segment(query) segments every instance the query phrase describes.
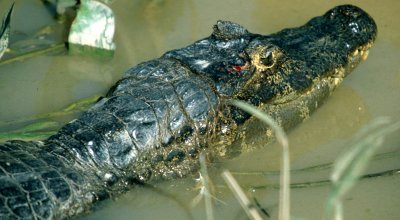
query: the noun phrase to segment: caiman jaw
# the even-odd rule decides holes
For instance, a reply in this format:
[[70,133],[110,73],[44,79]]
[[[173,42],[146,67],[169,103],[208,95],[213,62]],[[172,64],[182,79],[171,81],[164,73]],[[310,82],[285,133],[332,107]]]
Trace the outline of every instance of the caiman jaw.
[[331,91],[336,88],[341,84],[345,77],[351,73],[354,68],[356,68],[361,61],[365,61],[368,57],[369,53],[369,49],[373,46],[374,40],[374,39],[367,43],[358,47],[348,54],[348,63],[346,66],[335,69],[334,73],[330,74],[326,74],[328,75],[327,79],[332,82],[331,83]]
[[365,61],[368,57],[369,53],[369,49],[372,47],[374,42],[371,39],[371,41],[364,45],[360,46],[353,51],[354,52],[350,54],[348,58],[349,60],[349,64],[353,66],[355,66],[361,61]]

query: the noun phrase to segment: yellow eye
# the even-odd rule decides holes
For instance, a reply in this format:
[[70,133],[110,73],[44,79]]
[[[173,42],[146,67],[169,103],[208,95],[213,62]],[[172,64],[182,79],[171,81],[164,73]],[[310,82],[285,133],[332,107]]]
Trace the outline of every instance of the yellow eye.
[[252,51],[250,56],[252,61],[252,64],[260,71],[264,71],[267,69],[271,68],[275,65],[279,51],[279,48],[278,48],[274,46],[259,46],[253,51]]
[[272,67],[274,64],[274,56],[273,52],[268,50],[269,51],[265,51],[265,53],[261,54],[260,55],[260,60],[259,58],[260,64],[261,64],[268,68]]

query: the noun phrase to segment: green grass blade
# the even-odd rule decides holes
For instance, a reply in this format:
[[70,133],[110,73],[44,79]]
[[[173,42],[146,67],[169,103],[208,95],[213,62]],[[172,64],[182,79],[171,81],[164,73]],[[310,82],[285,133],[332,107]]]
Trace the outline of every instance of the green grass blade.
[[4,17],[3,20],[2,24],[0,28],[0,58],[2,57],[6,50],[8,46],[10,32],[10,28],[11,16],[13,10],[14,4],[15,3],[13,3],[8,12]]
[[[53,119],[60,117],[71,116],[74,114],[87,110],[91,106],[98,100],[99,96],[95,96],[89,98],[83,99],[76,102],[59,111],[52,112],[36,115],[32,117],[21,118],[17,120],[4,122],[0,121],[0,128],[7,128],[9,127],[18,128],[13,130],[9,130],[6,132],[0,132],[0,143],[10,139],[27,140],[40,140],[44,139],[57,132],[61,125],[58,121]],[[25,125],[23,127],[20,125]]]
[[278,142],[282,147],[282,156],[280,188],[280,196],[279,215],[279,219],[284,220],[290,220],[290,167],[289,146],[288,139],[282,127],[279,126],[274,120],[274,119],[269,116],[255,107],[244,102],[236,100],[232,100],[231,104],[249,113],[255,117],[259,119],[272,128],[275,134],[276,138]]
[[9,133],[0,133],[0,143],[4,142],[8,140],[22,140],[26,141],[35,140],[42,140],[47,138],[52,135],[56,133],[56,131],[45,131],[41,132],[37,131],[39,132],[27,132]]
[[350,149],[337,159],[334,164],[333,171],[331,176],[332,186],[327,202],[325,212],[325,219],[330,219],[334,216],[335,220],[342,218],[342,204],[341,199],[354,185],[359,178],[360,178],[368,163],[372,159],[374,152],[383,144],[384,137],[400,128],[400,122],[390,123],[390,119],[381,117],[374,120],[357,134],[350,143]]
[[6,127],[15,125],[20,124],[25,124],[34,121],[44,120],[45,121],[50,121],[50,118],[61,117],[80,112],[84,111],[91,107],[99,98],[99,96],[95,96],[83,99],[71,104],[65,108],[59,111],[50,112],[42,114],[35,115],[30,117],[26,117],[11,121],[0,121],[0,127]]

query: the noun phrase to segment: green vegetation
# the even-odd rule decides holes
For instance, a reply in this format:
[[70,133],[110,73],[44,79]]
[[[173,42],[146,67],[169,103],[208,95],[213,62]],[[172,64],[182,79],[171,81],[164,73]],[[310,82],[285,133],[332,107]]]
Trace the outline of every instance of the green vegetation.
[[[364,127],[349,143],[349,150],[343,153],[333,164],[329,163],[297,170],[290,171],[289,158],[289,147],[288,140],[284,131],[272,118],[254,107],[239,101],[233,101],[232,104],[250,113],[264,122],[266,125],[271,127],[275,133],[277,140],[283,148],[282,162],[280,174],[281,176],[281,182],[279,186],[266,186],[280,189],[280,204],[279,213],[280,219],[290,219],[290,188],[297,188],[312,187],[324,185],[330,185],[331,189],[327,199],[324,219],[343,219],[343,210],[342,199],[356,183],[358,179],[374,176],[393,175],[399,172],[397,170],[389,171],[377,174],[362,176],[362,174],[369,161],[390,158],[399,154],[399,152],[392,152],[381,154],[374,156],[374,152],[382,145],[384,139],[388,134],[392,133],[400,128],[400,122],[393,123],[387,118],[377,118]],[[84,99],[74,103],[59,111],[42,114],[9,122],[0,122],[0,128],[13,127],[18,127],[18,125],[26,125],[19,128],[6,132],[0,133],[0,143],[10,139],[29,140],[35,140],[44,139],[55,133],[63,125],[55,119],[76,114],[88,109],[100,97],[96,96],[90,98]],[[246,196],[241,189],[239,185],[229,171],[225,171],[221,174],[248,215],[250,219],[262,219],[255,206]],[[204,196],[208,220],[214,219],[213,214],[212,201],[213,197],[210,190],[211,186],[210,178],[207,173],[205,158],[204,154],[200,155],[200,171],[201,177],[200,181],[202,186],[201,193]],[[325,170],[332,169],[331,180],[301,183],[290,183],[290,173],[308,172],[318,170]],[[278,175],[278,173],[272,172],[258,172],[238,173],[232,172],[236,175]],[[253,188],[266,188],[263,186],[256,186]]]
[[[326,164],[310,168],[292,171],[293,172],[299,172],[322,169],[333,168],[330,181],[320,181],[312,183],[296,184],[290,184],[289,151],[288,140],[283,130],[272,118],[251,105],[238,101],[234,101],[230,103],[242,109],[263,121],[266,125],[271,127],[275,133],[276,139],[283,146],[282,162],[280,174],[281,175],[280,192],[279,219],[290,219],[289,188],[301,188],[313,186],[325,185],[329,184],[331,187],[329,195],[326,202],[325,214],[323,219],[343,219],[343,208],[342,199],[356,183],[360,178],[374,176],[391,175],[398,173],[399,169],[371,175],[361,176],[368,163],[373,158],[377,159],[390,157],[399,152],[382,154],[374,157],[374,154],[378,148],[382,146],[383,141],[386,136],[400,129],[400,121],[396,122],[391,122],[387,117],[381,117],[372,121],[357,134],[353,138],[349,143],[349,150],[345,152],[333,164]],[[240,188],[233,176],[228,171],[224,171],[223,176],[229,187],[233,190],[236,197],[241,204],[250,219],[260,219],[259,214],[250,214],[258,211],[253,209],[254,205],[252,205]]]
[[95,96],[89,98],[83,99],[76,102],[59,111],[47,113],[36,115],[31,117],[23,118],[9,122],[0,122],[0,129],[5,130],[10,127],[15,129],[0,133],[0,143],[10,139],[27,140],[38,140],[45,139],[58,131],[65,121],[59,119],[64,117],[69,118],[87,109],[91,106],[98,100],[99,96]]
[[23,53],[24,54],[18,54],[17,56],[9,58],[4,59],[0,61],[0,66],[18,61],[22,61],[30,58],[37,57],[42,55],[55,54],[60,54],[66,52],[65,44],[63,43],[58,43],[45,48],[42,48],[35,50]]
[[332,185],[326,206],[325,215],[325,219],[343,219],[343,207],[342,200],[345,195],[355,184],[362,174],[371,158],[378,148],[382,146],[384,137],[400,128],[400,122],[395,123],[391,123],[388,118],[377,118],[359,132],[350,143],[350,147],[348,151],[344,152],[335,162],[331,176]]
[[11,15],[13,10],[14,4],[15,3],[13,3],[8,12],[3,18],[2,24],[0,27],[0,58],[2,57],[8,46],[10,30]]
[[266,125],[271,127],[275,134],[277,142],[282,146],[281,172],[280,191],[279,214],[279,219],[284,220],[290,220],[290,188],[289,190],[290,182],[290,167],[289,146],[288,139],[282,127],[281,127],[268,115],[264,113],[255,107],[243,102],[235,100],[231,104],[236,106],[251,114],[266,124]]
[[86,0],[81,2],[76,18],[72,24],[68,38],[70,54],[81,54],[106,58],[110,58],[114,55],[115,45],[113,41],[113,38],[115,30],[115,19],[112,10],[106,5],[98,1]]

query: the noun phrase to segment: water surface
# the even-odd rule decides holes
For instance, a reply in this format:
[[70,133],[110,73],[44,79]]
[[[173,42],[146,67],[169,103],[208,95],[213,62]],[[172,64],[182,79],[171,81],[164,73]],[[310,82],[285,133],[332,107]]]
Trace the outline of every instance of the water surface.
[[[218,20],[230,20],[241,24],[252,32],[266,34],[275,32],[284,28],[302,25],[311,18],[324,13],[334,6],[345,3],[351,3],[359,6],[371,14],[376,21],[379,29],[378,38],[367,61],[363,63],[346,79],[344,83],[312,117],[289,134],[291,148],[292,170],[331,163],[342,152],[348,148],[345,142],[370,121],[380,116],[389,116],[395,121],[400,120],[400,31],[396,22],[400,19],[400,1],[316,1],[291,1],[287,3],[275,0],[191,1],[136,0],[132,1],[116,1],[111,5],[116,15],[116,53],[114,59],[105,62],[90,58],[64,55],[36,57],[25,61],[0,66],[0,93],[3,98],[0,108],[0,120],[14,120],[18,118],[59,109],[74,101],[93,95],[104,93],[123,73],[126,69],[143,61],[158,57],[168,50],[185,46],[211,33],[213,24]],[[191,204],[199,191],[194,177],[159,183],[152,188],[138,187],[112,201],[103,202],[93,214],[84,217],[84,219],[206,219],[205,209],[202,201],[192,208]],[[272,144],[265,147],[261,137],[255,150],[228,161],[210,165],[211,177],[214,183],[216,219],[247,219],[238,203],[220,178],[221,169],[226,169],[243,174],[235,176],[250,198],[256,198],[262,207],[268,209],[272,219],[277,219],[278,192],[273,186],[279,182],[277,174],[261,175],[243,175],[255,171],[266,172],[279,170],[280,147]],[[364,179],[345,197],[345,219],[396,219],[400,214],[398,207],[400,203],[400,175]],[[292,189],[292,215],[309,219],[321,219],[329,186],[312,186]],[[32,1],[29,6],[36,9],[29,12],[42,18],[34,21],[23,16],[28,3],[17,2],[14,17],[14,30],[23,35],[34,35],[37,30],[49,24],[51,18],[40,7],[40,1]],[[387,139],[378,154],[390,153],[390,157],[375,159],[365,173],[373,173],[400,168],[400,141],[398,132]],[[330,168],[316,171],[295,172],[292,178],[293,183],[315,182],[329,179]]]

